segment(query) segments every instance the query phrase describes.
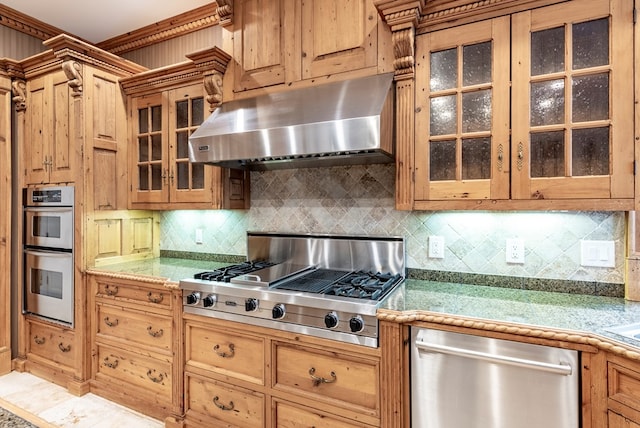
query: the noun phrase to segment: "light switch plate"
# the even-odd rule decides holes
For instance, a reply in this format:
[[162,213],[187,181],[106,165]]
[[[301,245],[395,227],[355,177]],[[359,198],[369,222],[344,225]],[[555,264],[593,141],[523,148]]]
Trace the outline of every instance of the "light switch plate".
[[593,240],[581,240],[581,265],[588,267],[615,267],[615,241]]

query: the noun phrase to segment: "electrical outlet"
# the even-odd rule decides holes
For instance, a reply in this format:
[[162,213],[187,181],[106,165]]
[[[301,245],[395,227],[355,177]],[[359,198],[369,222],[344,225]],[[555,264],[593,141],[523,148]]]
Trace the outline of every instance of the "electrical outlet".
[[195,243],[198,244],[202,244],[203,242],[203,229],[199,228],[195,229]]
[[444,258],[444,237],[440,236],[434,236],[429,236],[428,241],[428,258]]
[[506,262],[509,263],[520,264],[524,264],[525,253],[524,240],[515,238],[511,238],[506,240]]

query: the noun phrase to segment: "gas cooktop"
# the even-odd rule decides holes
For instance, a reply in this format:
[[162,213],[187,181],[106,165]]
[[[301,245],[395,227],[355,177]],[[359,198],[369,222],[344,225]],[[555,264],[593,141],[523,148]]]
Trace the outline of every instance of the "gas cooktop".
[[404,282],[404,239],[397,237],[356,237],[321,235],[293,235],[250,232],[248,236],[248,253],[251,259],[246,262],[196,274],[193,279],[186,279],[180,282],[183,293],[184,312],[265,326],[375,347],[377,346],[378,326],[376,312],[381,303]]

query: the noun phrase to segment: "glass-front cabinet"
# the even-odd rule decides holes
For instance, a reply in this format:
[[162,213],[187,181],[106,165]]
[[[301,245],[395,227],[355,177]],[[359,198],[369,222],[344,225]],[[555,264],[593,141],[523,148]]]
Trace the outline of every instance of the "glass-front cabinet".
[[633,3],[623,0],[590,0],[567,2],[421,35],[416,41],[416,75],[415,196],[417,208],[430,209],[419,201],[452,201],[451,208],[468,208],[486,199],[498,207],[532,207],[632,209],[634,193],[634,166],[633,33]]

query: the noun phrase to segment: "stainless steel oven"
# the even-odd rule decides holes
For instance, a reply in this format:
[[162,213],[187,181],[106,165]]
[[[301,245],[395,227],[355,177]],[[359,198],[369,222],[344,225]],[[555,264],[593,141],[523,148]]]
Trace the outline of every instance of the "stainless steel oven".
[[55,187],[31,187],[24,190],[24,291],[24,312],[32,314],[73,326],[74,316],[74,259],[73,255],[74,229],[74,186],[57,186]]

